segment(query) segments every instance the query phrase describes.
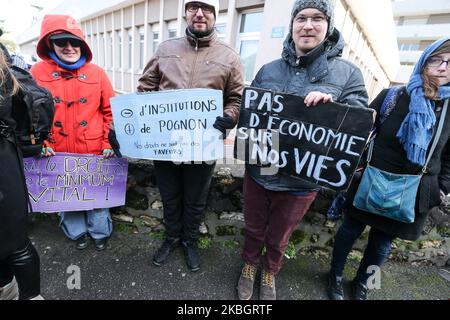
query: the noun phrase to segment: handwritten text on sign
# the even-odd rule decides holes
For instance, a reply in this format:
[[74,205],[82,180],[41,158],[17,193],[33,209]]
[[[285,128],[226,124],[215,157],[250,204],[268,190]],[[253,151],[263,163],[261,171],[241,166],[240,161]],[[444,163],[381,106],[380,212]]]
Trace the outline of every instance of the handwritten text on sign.
[[374,122],[374,110],[333,103],[321,104],[307,108],[302,97],[255,88],[246,88],[243,97],[235,147],[235,157],[249,163],[274,168],[274,171],[262,169],[262,174],[274,174],[279,173],[284,174],[335,190],[343,190],[347,189],[363,151]]
[[121,147],[121,153],[129,157],[143,159],[177,161],[208,161],[223,158],[223,141],[220,137],[220,132],[212,127],[217,116],[223,116],[223,102],[222,91],[209,89],[187,89],[122,95],[111,99],[113,116],[117,138]]
[[34,212],[50,212],[79,211],[120,206],[125,203],[125,197],[128,166],[127,160],[123,158],[112,158],[106,159],[100,156],[76,154],[69,154],[59,153],[55,156],[44,158],[24,158],[24,165],[26,180],[31,204]]

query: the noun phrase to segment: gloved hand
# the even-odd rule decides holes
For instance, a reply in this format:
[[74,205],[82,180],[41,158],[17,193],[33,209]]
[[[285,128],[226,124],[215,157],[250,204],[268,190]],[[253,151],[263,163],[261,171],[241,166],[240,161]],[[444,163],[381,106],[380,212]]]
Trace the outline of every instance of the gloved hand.
[[41,153],[41,154],[43,157],[47,157],[56,155],[56,153],[54,151],[51,147],[43,147]]
[[104,158],[109,158],[113,156],[114,156],[114,151],[111,149],[104,149],[102,153]]
[[122,157],[122,155],[120,151],[120,145],[116,137],[115,130],[111,128],[108,135],[108,139],[111,146],[114,152],[117,156],[118,157]]
[[223,117],[219,116],[217,117],[215,122],[213,125],[214,128],[222,132],[223,136],[221,137],[225,138],[227,129],[232,129],[235,125],[233,120],[229,115],[225,114],[224,115]]

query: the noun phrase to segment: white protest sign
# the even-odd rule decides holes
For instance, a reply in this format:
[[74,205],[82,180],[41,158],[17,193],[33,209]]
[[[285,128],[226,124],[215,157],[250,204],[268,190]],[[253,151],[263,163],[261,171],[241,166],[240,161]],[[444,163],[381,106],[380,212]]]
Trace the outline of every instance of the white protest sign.
[[223,116],[223,102],[222,91],[210,89],[185,89],[156,92],[138,93],[122,95],[111,99],[113,117],[117,138],[123,155],[133,158],[181,162],[186,161],[209,161],[223,158],[224,147],[220,132],[212,127],[217,116]]

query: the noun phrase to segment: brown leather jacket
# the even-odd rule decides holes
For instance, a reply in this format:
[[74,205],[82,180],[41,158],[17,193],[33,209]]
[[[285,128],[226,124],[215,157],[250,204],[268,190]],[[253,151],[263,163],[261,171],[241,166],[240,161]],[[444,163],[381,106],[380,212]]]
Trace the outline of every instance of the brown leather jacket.
[[185,37],[168,40],[160,44],[157,51],[148,63],[136,89],[140,92],[153,91],[161,91],[175,89],[206,88],[223,90],[224,112],[233,118],[236,124],[238,119],[242,94],[244,86],[242,70],[239,56],[232,48],[217,39],[217,35],[214,31],[210,36],[198,39],[186,33]]

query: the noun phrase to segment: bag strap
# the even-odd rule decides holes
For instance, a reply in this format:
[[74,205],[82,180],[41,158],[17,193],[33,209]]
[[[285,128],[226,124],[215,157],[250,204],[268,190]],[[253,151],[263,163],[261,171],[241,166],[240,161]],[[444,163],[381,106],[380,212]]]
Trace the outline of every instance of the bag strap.
[[439,138],[441,135],[448,107],[449,101],[449,99],[446,99],[442,110],[438,126],[435,137],[434,138],[433,143],[431,147],[426,161],[423,168],[422,167],[422,172],[425,174],[428,170],[428,164],[431,159],[432,156],[437,145]]
[[[445,117],[447,112],[449,101],[449,99],[446,99],[441,114],[437,130],[431,147],[426,161],[422,169],[422,173],[427,173],[428,169],[428,165],[429,161],[430,161],[442,132],[443,126],[445,121]],[[372,139],[369,146],[367,163],[371,163],[370,162],[372,156],[374,144],[374,139]]]
[[399,97],[401,95],[402,91],[404,88],[404,86],[396,86],[388,89],[388,91],[380,109],[379,126],[378,125],[379,128],[382,124],[387,118],[391,113],[396,105]]
[[404,86],[396,86],[388,89],[387,93],[380,108],[379,125],[374,128],[371,135],[370,139],[368,152],[367,163],[371,163],[370,162],[372,156],[374,141],[376,137],[378,131],[381,126],[391,113],[396,105],[399,97],[403,93]]

